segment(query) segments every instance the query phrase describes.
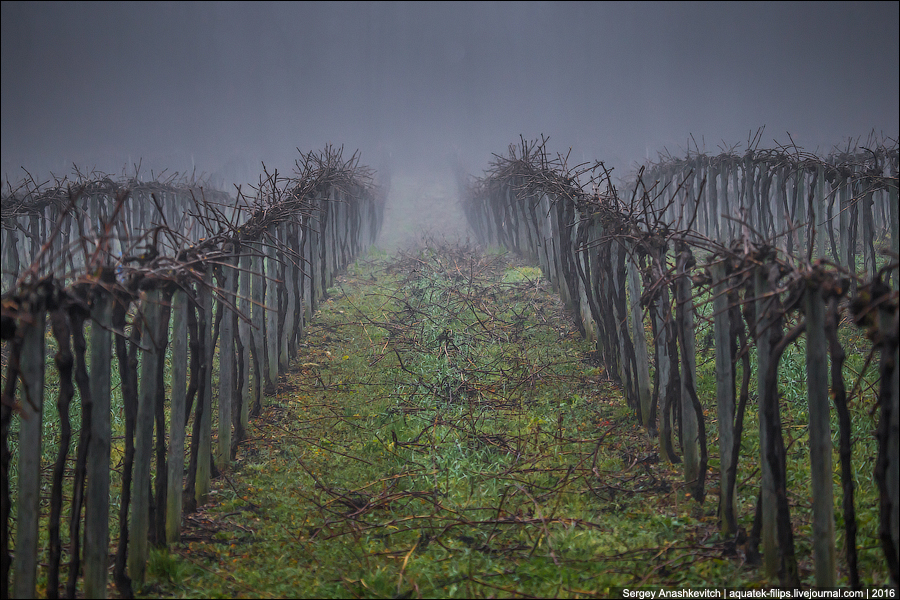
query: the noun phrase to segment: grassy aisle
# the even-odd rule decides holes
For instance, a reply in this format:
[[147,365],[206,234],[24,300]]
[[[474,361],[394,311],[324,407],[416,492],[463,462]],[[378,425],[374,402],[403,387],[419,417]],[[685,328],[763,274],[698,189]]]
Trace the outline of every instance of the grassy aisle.
[[480,255],[455,248],[358,263],[338,283],[310,326],[301,357],[252,427],[232,472],[216,480],[211,503],[187,519],[183,542],[172,551],[153,554],[144,595],[203,597],[356,597],[606,596],[608,587],[651,584],[735,586],[748,583],[754,572],[743,569],[740,551],[716,540],[714,495],[701,508],[684,496],[678,471],[658,463],[654,446],[636,426],[618,391],[610,385],[537,269],[516,265],[509,255]]

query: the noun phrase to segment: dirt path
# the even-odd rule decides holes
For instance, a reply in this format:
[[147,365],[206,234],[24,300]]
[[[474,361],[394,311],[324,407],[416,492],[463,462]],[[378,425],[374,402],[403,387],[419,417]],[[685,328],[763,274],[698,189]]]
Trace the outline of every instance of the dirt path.
[[680,585],[735,585],[746,576],[736,553],[728,560],[726,545],[714,544],[715,500],[698,509],[678,488],[678,472],[658,463],[655,449],[638,428],[618,392],[592,359],[590,344],[581,340],[555,295],[536,269],[517,265],[510,256],[445,249],[359,263],[340,279],[307,331],[301,360],[281,382],[277,397],[266,399],[264,416],[252,422],[248,440],[240,449],[234,469],[215,482],[211,503],[187,519],[183,542],[170,553],[153,555],[145,594],[199,597],[349,597],[607,596],[616,587],[646,583]]

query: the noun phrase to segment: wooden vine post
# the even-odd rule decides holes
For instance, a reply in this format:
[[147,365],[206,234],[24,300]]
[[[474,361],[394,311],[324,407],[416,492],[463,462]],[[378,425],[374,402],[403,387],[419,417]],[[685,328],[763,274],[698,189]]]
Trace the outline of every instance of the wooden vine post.
[[[618,376],[628,401],[628,379],[629,375],[625,342],[625,334],[626,328],[619,325],[627,325],[627,315],[620,313],[620,303],[615,301],[625,293],[623,280],[624,270],[620,273],[619,266],[624,263],[624,250],[617,241],[609,242],[611,275],[609,282],[611,292],[609,305],[613,315],[616,347],[615,351],[618,358]],[[574,277],[574,284],[578,287],[574,291],[570,308],[575,305],[576,298],[584,297],[581,291],[583,287],[579,278]]]
[[709,206],[708,208],[709,212],[708,219],[711,238],[718,241],[722,240],[721,210],[719,208],[719,198],[717,186],[718,180],[718,171],[719,167],[714,158],[710,157],[707,163],[707,193]]
[[840,245],[841,249],[840,254],[839,264],[847,267],[850,271],[855,273],[855,267],[851,260],[853,253],[851,246],[850,233],[850,183],[849,179],[843,178],[843,174],[838,174],[839,179],[839,199],[840,213],[839,217],[840,237]]
[[[760,391],[759,425],[761,479],[761,538],[765,575],[770,578],[776,577],[779,569],[776,516],[777,508],[774,475],[767,457],[769,423],[763,406],[765,393]],[[756,321],[755,334],[757,349],[758,391],[766,389],[766,375],[769,369],[772,345],[771,341],[773,320],[772,313],[773,307],[772,286],[769,280],[769,270],[776,267],[760,267],[754,271],[754,290],[756,297]]]
[[828,386],[827,343],[825,335],[825,302],[820,288],[814,283],[809,283],[805,292],[806,333],[807,337],[807,376],[809,423],[809,451],[811,464],[813,552],[816,586],[828,588],[836,586],[836,563],[833,494],[832,442],[830,423],[830,402]]
[[287,291],[283,333],[279,342],[279,367],[282,372],[287,371],[291,357],[290,348],[295,329],[295,324],[294,320],[297,300],[294,290],[295,285],[293,264],[295,260],[293,231],[291,220],[280,225],[281,234],[280,238],[285,246],[283,271],[284,275],[284,285]]
[[[891,247],[894,255],[900,255],[900,198],[898,198],[898,189],[897,180],[898,174],[895,161],[893,164],[891,175],[895,180],[888,184],[888,205],[890,210],[891,226]],[[892,284],[895,290],[900,286],[900,269],[892,269]]]
[[685,481],[693,489],[695,498],[702,503],[704,491],[705,465],[702,458],[701,427],[702,411],[697,410],[698,401],[695,387],[696,367],[696,355],[694,329],[694,313],[691,282],[688,271],[693,265],[694,260],[686,246],[678,248],[676,291],[677,334],[682,363],[681,376],[681,403],[683,466]]
[[252,343],[251,339],[250,324],[247,319],[251,316],[252,311],[251,306],[251,257],[244,247],[240,259],[241,271],[239,275],[239,294],[238,307],[243,316],[238,323],[238,334],[242,347],[241,359],[242,385],[239,392],[242,399],[240,417],[240,423],[245,432],[249,424],[250,402],[250,373],[251,363],[250,356]]
[[24,598],[36,598],[36,584],[39,532],[41,484],[41,437],[44,389],[46,303],[41,288],[32,285],[27,292],[27,300],[22,309],[28,317],[20,321],[23,332],[20,360],[21,393],[18,404],[21,408],[19,438],[17,525],[16,546],[13,561],[13,597]]
[[252,259],[252,301],[251,324],[253,367],[253,386],[254,402],[252,413],[257,414],[261,407],[265,386],[265,349],[266,345],[264,336],[265,326],[265,278],[264,265],[265,259],[263,246],[254,244]]
[[731,321],[728,294],[729,281],[727,275],[726,263],[722,261],[710,265],[709,270],[713,285],[714,332],[716,351],[715,355],[717,402],[717,414],[720,455],[720,494],[718,514],[722,536],[729,536],[736,533],[737,521],[737,502],[736,485],[728,486],[728,470],[733,461],[734,439],[735,387],[734,358],[731,354],[732,342]]
[[159,392],[157,375],[158,361],[162,359],[157,348],[161,345],[159,337],[162,332],[160,323],[162,294],[159,288],[142,291],[140,314],[143,321],[145,334],[142,338],[143,353],[141,364],[135,438],[133,493],[130,527],[130,546],[128,554],[129,575],[138,587],[143,583],[146,569],[146,562],[149,555],[148,540],[150,524],[149,519],[150,504],[152,448],[155,404]]
[[591,313],[587,296],[590,283],[586,280],[586,276],[590,271],[590,263],[595,260],[588,249],[583,247],[582,241],[580,238],[584,230],[590,228],[583,225],[579,225],[579,240],[576,246],[579,249],[576,251],[575,262],[576,268],[579,276],[576,280],[578,287],[579,306],[580,310],[578,317],[584,330],[586,339],[591,342],[596,343],[598,334],[596,324],[595,324]]
[[[893,353],[893,368],[890,381],[884,383],[888,388],[888,398],[890,409],[890,417],[887,423],[888,431],[887,447],[890,452],[886,466],[886,495],[890,501],[888,523],[886,529],[890,537],[890,544],[893,556],[900,557],[900,347],[895,338]],[[892,583],[895,589],[900,585],[900,570],[895,562],[892,574]],[[893,330],[896,337],[900,316],[895,308],[893,318]],[[883,540],[883,545],[888,545],[887,540]],[[891,360],[888,356],[884,360]]]
[[814,219],[814,229],[816,237],[816,258],[823,258],[827,256],[827,246],[826,227],[831,227],[831,223],[826,222],[825,209],[825,191],[826,187],[825,172],[824,165],[818,164],[815,173],[815,192],[813,204],[813,209],[814,213],[810,217]]
[[210,487],[211,475],[211,424],[212,402],[212,373],[214,353],[213,340],[213,330],[212,289],[213,283],[212,266],[207,264],[199,292],[200,302],[200,309],[206,316],[206,327],[198,334],[203,340],[202,346],[205,350],[202,360],[201,376],[203,380],[199,386],[203,394],[197,399],[200,416],[199,440],[197,458],[195,489],[195,499],[198,506],[206,503]]
[[[670,383],[677,368],[676,356],[672,356],[670,350],[673,346],[671,338],[672,334],[671,313],[668,286],[662,286],[655,300],[652,316],[655,322],[656,337],[657,379],[657,400],[661,424],[659,435],[659,448],[661,459],[666,462],[677,463],[680,459],[675,455],[673,439],[674,435],[674,407],[675,403],[674,392]],[[661,277],[665,266],[667,252],[665,246],[660,246],[652,262],[654,279]]]
[[182,480],[184,473],[185,422],[187,387],[188,347],[188,319],[189,301],[187,292],[180,288],[175,290],[172,301],[173,323],[173,335],[170,428],[167,466],[168,470],[166,517],[166,543],[174,543],[180,541],[180,534],[182,510]]
[[265,304],[266,308],[265,329],[266,359],[267,357],[266,372],[267,385],[271,385],[273,389],[278,377],[278,349],[279,345],[278,330],[278,282],[277,278],[278,266],[276,259],[276,249],[278,228],[272,225],[269,230],[270,243],[266,250],[265,271],[267,278]]
[[[87,475],[84,546],[84,590],[86,597],[106,598],[109,545],[109,502],[111,434],[110,407],[112,343],[111,330],[114,298],[99,285],[94,288],[90,345],[91,360],[90,377],[90,387],[93,403],[90,440],[87,457]],[[101,271],[101,284],[115,282],[114,269],[105,266]]]
[[627,275],[630,299],[632,335],[636,361],[636,368],[637,388],[643,428],[648,429],[656,425],[650,423],[650,409],[652,392],[649,370],[649,360],[646,336],[644,329],[643,311],[641,307],[641,277],[636,246],[632,244],[627,263],[628,271]]
[[882,547],[887,558],[891,582],[896,590],[900,579],[900,543],[900,382],[897,377],[900,372],[900,305],[895,301],[891,302],[891,290],[877,279],[871,287],[873,297],[881,299],[878,313],[876,342],[880,355],[880,369],[881,378],[879,394],[880,415],[877,433],[879,440],[879,453],[875,473],[880,490],[881,521],[879,531]]
[[234,331],[234,321],[232,312],[229,307],[235,300],[234,292],[235,272],[231,264],[232,258],[228,256],[222,260],[220,284],[222,299],[219,305],[223,315],[220,322],[218,394],[218,432],[216,456],[216,465],[219,470],[224,470],[229,465],[230,461],[232,414],[235,374]]

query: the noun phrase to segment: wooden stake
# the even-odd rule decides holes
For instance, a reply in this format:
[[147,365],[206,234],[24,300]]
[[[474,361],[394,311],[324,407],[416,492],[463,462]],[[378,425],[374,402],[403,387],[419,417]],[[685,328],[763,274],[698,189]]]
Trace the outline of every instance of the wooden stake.
[[36,598],[36,583],[39,530],[41,479],[41,441],[45,356],[45,326],[46,314],[41,300],[37,298],[37,292],[31,292],[34,300],[28,308],[32,319],[31,323],[23,322],[20,326],[24,327],[20,367],[20,376],[23,383],[19,402],[21,409],[18,445],[19,447],[17,521],[16,547],[13,562],[13,579],[12,596],[20,598]]
[[[766,455],[768,424],[765,417],[765,412],[760,405],[759,415],[761,480],[761,502],[762,528],[761,537],[766,577],[773,578],[777,576],[779,568],[779,560],[777,544],[776,503],[774,482],[772,470]],[[756,328],[758,387],[761,396],[766,387],[766,374],[769,369],[771,346],[770,340],[772,319],[770,315],[772,299],[766,297],[772,290],[768,275],[769,269],[759,268],[755,273],[756,313],[757,317]],[[773,270],[778,266],[772,266]]]
[[627,264],[628,287],[629,291],[632,335],[636,360],[637,374],[637,389],[641,411],[642,424],[645,429],[649,429],[652,425],[649,420],[650,416],[650,407],[652,396],[646,335],[644,329],[643,311],[640,304],[641,294],[641,277],[635,247],[632,245]]
[[200,308],[206,316],[206,328],[198,333],[204,339],[205,355],[202,359],[206,367],[200,371],[204,380],[200,387],[204,392],[197,402],[201,404],[199,439],[197,458],[197,466],[195,488],[195,497],[198,507],[206,503],[210,487],[211,473],[211,423],[212,401],[212,374],[214,350],[212,341],[214,324],[212,305],[212,288],[213,282],[211,265],[207,267],[199,293]]
[[275,247],[277,232],[277,228],[273,226],[270,230],[271,236],[271,242],[267,249],[267,257],[265,269],[266,274],[269,278],[266,285],[266,321],[265,338],[267,365],[267,383],[274,386],[278,376],[278,289],[279,285],[275,277],[278,271],[278,267],[275,258]]
[[717,420],[718,424],[720,455],[720,486],[719,509],[720,531],[724,537],[736,533],[737,505],[736,485],[729,488],[727,472],[733,460],[735,397],[734,357],[732,356],[731,321],[727,292],[729,286],[724,261],[710,265],[710,273],[714,284],[713,291],[714,330],[716,355]]
[[173,347],[172,360],[170,430],[167,467],[168,475],[166,514],[166,543],[174,543],[180,540],[181,515],[182,511],[182,483],[184,472],[185,423],[188,356],[188,294],[180,288],[173,293]]
[[90,346],[91,357],[90,388],[93,399],[93,409],[91,427],[91,439],[88,450],[85,519],[84,564],[84,593],[87,598],[106,598],[109,561],[109,497],[111,432],[110,405],[112,342],[110,329],[112,322],[113,300],[108,293],[97,288],[93,307]]
[[698,500],[702,501],[703,475],[701,461],[700,434],[699,417],[692,399],[695,394],[696,362],[694,327],[694,310],[692,300],[692,287],[688,272],[688,261],[691,253],[685,248],[678,252],[676,291],[676,306],[679,347],[681,352],[681,402],[683,465],[685,482],[696,486],[701,496]]
[[162,294],[158,288],[141,293],[141,315],[144,322],[145,335],[142,339],[143,349],[139,382],[138,409],[136,422],[133,491],[130,531],[130,545],[128,557],[129,575],[139,588],[143,584],[149,551],[148,546],[152,448],[155,404],[158,392],[157,370],[160,357],[157,347],[160,334],[159,317]]
[[805,303],[807,344],[807,377],[809,420],[809,448],[811,471],[813,520],[812,527],[816,585],[823,588],[835,587],[836,581],[835,528],[833,498],[833,478],[832,455],[833,448],[830,425],[830,402],[828,392],[827,344],[824,331],[825,305],[820,289],[809,287],[806,291]]
[[[249,424],[250,396],[250,364],[251,340],[250,325],[244,317],[238,321],[238,333],[243,349],[241,356],[243,378],[240,393],[242,400],[241,405],[240,422],[245,432]],[[241,269],[239,276],[239,309],[243,316],[249,318],[252,312],[251,303],[251,257],[245,248],[240,260]]]
[[235,367],[233,314],[228,304],[234,301],[233,291],[234,285],[234,271],[230,257],[223,260],[226,264],[222,265],[221,286],[225,301],[220,304],[220,310],[224,311],[220,326],[219,353],[218,437],[217,442],[216,463],[218,470],[223,470],[230,464],[231,433]]

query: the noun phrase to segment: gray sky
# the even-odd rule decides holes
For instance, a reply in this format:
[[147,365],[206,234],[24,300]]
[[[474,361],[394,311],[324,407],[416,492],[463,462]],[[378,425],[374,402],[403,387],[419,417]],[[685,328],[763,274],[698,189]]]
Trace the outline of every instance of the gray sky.
[[343,4],[21,3],[2,2],[2,176],[21,180],[23,166],[37,175],[70,173],[72,164],[120,174],[125,165],[143,159],[144,169],[216,172],[227,180],[256,180],[261,162],[289,171],[297,152],[321,149],[327,142],[362,152],[362,163],[423,178],[445,172],[454,159],[476,174],[511,142],[547,134],[551,152],[571,151],[574,160],[604,160],[620,173],[664,148],[680,154],[691,134],[709,151],[747,141],[750,131],[766,125],[762,146],[788,141],[787,132],[805,149],[825,151],[849,137],[898,136],[899,3],[555,3]]

